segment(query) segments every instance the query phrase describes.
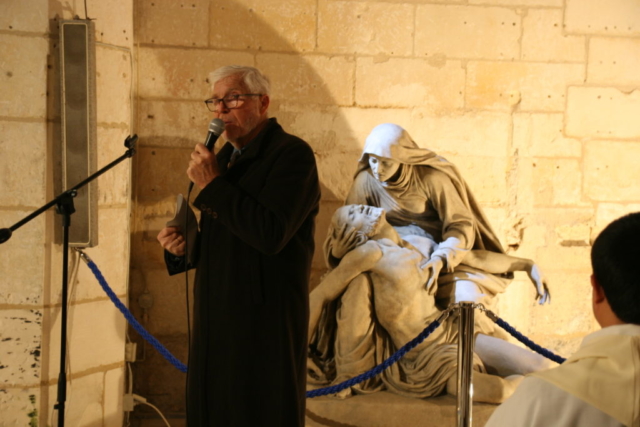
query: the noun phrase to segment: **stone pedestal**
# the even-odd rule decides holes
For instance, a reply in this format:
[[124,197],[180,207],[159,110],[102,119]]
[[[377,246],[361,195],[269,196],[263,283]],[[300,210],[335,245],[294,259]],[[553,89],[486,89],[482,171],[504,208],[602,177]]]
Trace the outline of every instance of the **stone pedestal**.
[[[379,392],[369,395],[358,395],[343,399],[328,397],[320,397],[307,399],[306,419],[306,427],[381,427],[432,426],[457,427],[456,404],[456,398],[449,396],[443,396],[427,399],[417,399],[407,398],[387,392]],[[473,403],[473,427],[483,427],[497,405]]]

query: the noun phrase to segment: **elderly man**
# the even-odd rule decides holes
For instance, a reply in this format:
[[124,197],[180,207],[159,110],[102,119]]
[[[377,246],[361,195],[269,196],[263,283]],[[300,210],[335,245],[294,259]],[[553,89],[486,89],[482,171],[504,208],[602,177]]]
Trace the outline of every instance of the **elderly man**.
[[558,367],[550,370],[536,373],[524,379],[516,393],[495,411],[485,426],[496,427],[542,427],[563,427],[567,426],[596,427],[640,427],[640,270],[638,260],[637,242],[640,237],[640,213],[633,213],[616,220],[606,227],[593,243],[591,258],[593,272],[591,279],[593,313],[602,329],[586,336],[577,352]]
[[[248,426],[299,427],[304,426],[308,304],[308,283],[314,246],[314,219],[318,211],[320,192],[314,153],[308,144],[295,136],[285,133],[275,118],[268,118],[269,80],[254,67],[228,66],[214,71],[210,77],[213,87],[212,98],[205,101],[212,112],[225,123],[224,138],[228,141],[215,156],[202,144],[196,145],[186,174],[201,190],[193,204],[202,211],[197,249],[193,340],[190,351],[187,385],[187,417],[189,426]],[[184,250],[185,240],[178,229],[170,227],[159,232],[158,239],[163,247],[170,274],[185,270]]]
[[[309,334],[313,339],[310,354],[310,376],[319,383],[340,382],[351,375],[342,372],[359,374],[371,368],[417,336],[432,321],[442,312],[436,307],[434,295],[436,285],[429,261],[439,246],[419,228],[403,229],[403,237],[386,221],[385,209],[361,205],[349,205],[338,209],[334,215],[325,247],[326,253],[336,243],[348,248],[340,262],[311,293]],[[397,364],[383,372],[380,380],[369,382],[355,389],[365,392],[374,391],[382,387],[405,396],[423,398],[437,395],[445,389],[455,395],[457,355],[457,326],[449,320],[409,353]],[[332,329],[327,323],[330,316],[321,313],[345,291],[349,292],[355,286],[364,286],[372,289],[373,333],[376,343],[376,351],[364,353],[357,366],[342,357],[338,351],[333,355],[321,355],[316,344]],[[550,365],[540,357],[499,339],[479,334],[476,347],[478,355],[475,365],[480,372],[484,370],[484,362],[501,376],[477,372],[474,376],[474,400],[497,404],[512,393],[524,374]],[[546,298],[546,288],[537,267],[531,260],[483,250],[473,250],[466,253],[461,263],[471,267],[481,265],[488,271],[496,274],[522,270],[527,272],[534,283],[540,298]],[[335,349],[346,346],[357,349],[362,338],[358,333],[359,328],[354,328],[350,335],[343,333],[336,338]],[[345,236],[344,227],[354,230]],[[348,388],[341,396],[350,394]],[[335,242],[344,239],[348,242]]]

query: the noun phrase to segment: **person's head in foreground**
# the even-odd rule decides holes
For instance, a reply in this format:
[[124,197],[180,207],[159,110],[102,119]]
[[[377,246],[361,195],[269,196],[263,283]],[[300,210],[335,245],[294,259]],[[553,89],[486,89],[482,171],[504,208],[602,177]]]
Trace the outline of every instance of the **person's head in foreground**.
[[637,246],[640,239],[640,212],[629,214],[614,221],[603,230],[593,243],[591,254],[593,272],[591,279],[593,290],[593,311],[597,321],[603,327],[619,324],[629,323],[640,325],[640,259]]
[[591,277],[593,314],[602,328],[585,336],[578,350],[558,367],[534,373],[524,379],[512,397],[496,409],[485,427],[591,426],[604,427],[640,427],[640,262],[636,246],[640,236],[640,212],[629,214],[614,221],[603,230],[593,243],[591,254],[593,273]]

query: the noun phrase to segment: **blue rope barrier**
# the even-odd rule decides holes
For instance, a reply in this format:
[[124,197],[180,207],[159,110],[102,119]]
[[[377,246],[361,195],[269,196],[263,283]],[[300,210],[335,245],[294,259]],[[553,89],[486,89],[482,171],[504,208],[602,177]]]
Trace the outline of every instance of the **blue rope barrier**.
[[[336,385],[306,392],[306,397],[311,398],[329,394],[333,394],[371,378],[377,375],[395,363],[409,351],[426,339],[441,324],[440,319],[446,318],[443,313],[440,317],[425,328],[421,333],[391,356],[380,364],[369,371]],[[91,259],[83,252],[78,250],[80,255],[93,273],[100,285],[111,300],[122,313],[128,321],[141,336],[160,352],[162,356],[178,369],[182,372],[187,372],[187,367],[174,356],[154,337],[136,320],[128,309],[119,299],[109,286],[99,269]]]
[[162,356],[179,370],[185,374],[187,371],[187,367],[174,356],[154,337],[139,323],[125,305],[121,302],[117,296],[109,286],[105,279],[98,268],[92,260],[83,252],[78,251],[89,267],[105,292],[116,306],[122,313],[135,330],[159,352]]
[[[307,398],[312,398],[339,392],[376,376],[394,364],[407,353],[421,343],[434,331],[439,327],[449,314],[451,307],[430,324],[417,336],[380,364],[366,372],[336,385],[309,391],[305,394]],[[84,252],[77,250],[86,263],[107,295],[137,332],[148,342],[168,361],[183,373],[187,373],[187,366],[181,362],[174,356],[154,337],[139,323],[128,309],[119,299],[110,287],[94,262],[84,253]],[[558,363],[563,363],[566,359],[534,343],[492,312],[481,307],[487,316],[521,342],[534,351]]]
[[560,364],[564,363],[566,359],[536,344],[528,338],[519,332],[505,321],[500,318],[496,317],[496,319],[492,319],[500,326],[521,342],[534,351],[542,355],[547,358]]
[[435,319],[431,324],[426,327],[419,335],[401,348],[380,364],[368,371],[355,377],[338,384],[331,386],[306,392],[306,398],[311,398],[336,393],[371,378],[379,374],[395,363],[409,351],[426,339],[433,331],[439,327],[441,323]]

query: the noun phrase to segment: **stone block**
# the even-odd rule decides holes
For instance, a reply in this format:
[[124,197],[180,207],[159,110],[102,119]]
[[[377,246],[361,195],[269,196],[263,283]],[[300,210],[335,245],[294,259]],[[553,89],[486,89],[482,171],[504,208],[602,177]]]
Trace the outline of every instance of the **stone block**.
[[566,206],[573,205],[578,205],[582,202],[581,198],[582,183],[583,179],[581,166],[579,159],[541,158],[536,158],[533,173],[533,180],[535,187],[535,205],[542,206],[562,205]]
[[[593,318],[591,298],[591,288],[588,275],[583,272],[561,272],[550,271],[548,277],[551,294],[551,303],[532,310],[530,319],[532,332],[540,333],[552,331],[557,336],[569,336],[579,334],[583,336],[592,331],[592,324]],[[589,262],[589,248],[583,248],[579,256]],[[563,354],[566,358],[569,354]],[[558,259],[556,263],[562,260]]]
[[[46,214],[43,214],[17,229],[13,231],[12,236],[9,240],[2,244],[2,252],[9,255],[0,257],[0,270],[2,274],[0,278],[0,304],[21,304],[38,305],[42,304],[43,282],[45,271],[44,263],[45,259],[45,234]],[[0,210],[0,228],[7,228],[27,217],[32,211],[15,210]]]
[[469,4],[476,5],[501,5],[515,7],[515,6],[532,7],[563,7],[563,0],[469,0]]
[[640,212],[640,203],[599,203],[596,210],[595,219],[595,223],[591,231],[591,241],[595,240],[598,234],[609,224],[613,221],[627,214],[635,212]]
[[122,403],[123,397],[126,391],[124,383],[125,383],[125,367],[120,368],[115,368],[104,373],[104,395],[102,400],[104,409],[104,425],[107,425],[111,427],[121,427],[123,422],[123,408]]
[[600,141],[592,141],[585,144],[584,169],[585,173],[584,186],[585,195],[595,201],[628,203],[640,200],[640,189],[637,184],[640,179],[640,170],[637,165],[640,158],[640,142]]
[[39,415],[41,390],[37,387],[27,388],[3,388],[3,393],[0,393],[0,406],[2,406],[2,420],[4,425],[27,426],[37,426],[40,418]]
[[[119,208],[99,208],[98,230],[99,234],[98,238],[99,244],[92,248],[83,249],[101,272],[108,285],[116,295],[122,296],[126,295],[128,287],[130,245],[129,240],[129,213],[126,207]],[[88,266],[73,253],[70,258],[79,265],[73,286],[74,290],[73,295],[75,301],[83,301],[91,299],[99,299],[108,297]]]
[[336,200],[343,201],[350,187],[365,140],[371,129],[381,123],[389,121],[402,123],[405,119],[395,120],[393,117],[406,116],[405,111],[395,110],[356,109],[321,106],[308,106],[300,104],[282,104],[277,114],[279,118],[284,117],[282,123],[286,130],[301,137],[310,143],[316,155],[322,189],[323,200]]
[[[111,0],[107,2],[98,0],[88,2],[88,12],[90,18],[95,19],[96,41],[103,43],[122,47],[133,48],[134,44],[134,2],[130,0]],[[75,12],[81,14],[81,10]]]
[[[459,3],[465,3],[469,0],[366,0],[367,3],[392,3],[413,4],[436,3],[441,3],[452,4]],[[357,2],[361,2],[364,0],[330,0],[328,1]]]
[[535,260],[537,248],[547,246],[547,241],[548,231],[546,227],[542,225],[536,225],[532,224],[532,216],[535,214],[527,214],[524,216],[523,225],[522,240],[516,255],[531,258]]
[[568,89],[568,93],[565,132],[569,136],[604,139],[615,138],[621,138],[640,139],[640,123],[637,119],[640,109],[640,91],[636,90],[628,92],[608,87],[579,87],[575,86]]
[[420,56],[445,56],[449,58],[494,59],[506,60],[519,58],[520,53],[519,40],[521,33],[521,19],[516,10],[502,7],[480,7],[464,5],[434,5],[427,4],[417,6],[415,23],[415,55]]
[[496,234],[501,243],[504,245],[505,239],[505,234],[504,230],[508,220],[508,211],[502,206],[493,206],[481,204],[480,208],[481,208],[489,224]]
[[[110,300],[101,300],[92,302],[72,304],[68,305],[68,353],[69,373],[81,373],[88,370],[96,370],[102,366],[112,368],[113,364],[123,363],[126,326],[126,319]],[[59,373],[60,357],[60,327],[61,323],[60,306],[44,309],[49,311],[48,317],[51,323],[46,326],[45,333],[49,335],[49,344],[42,349],[49,354],[48,367],[43,367],[43,373],[48,372],[49,377],[41,380],[48,381],[56,379]],[[98,395],[102,396],[102,389]],[[124,302],[127,305],[126,298]]]
[[427,148],[447,158],[457,156],[485,156],[506,157],[508,153],[507,148],[510,131],[510,119],[508,114],[492,112],[473,112],[445,115],[432,115],[422,110],[414,110],[411,119],[411,125],[408,129],[411,136],[420,147]]
[[128,126],[132,119],[131,107],[133,87],[132,82],[132,61],[131,53],[116,49],[100,46],[96,46],[96,65],[97,123],[107,123],[111,125]]
[[[159,408],[166,415],[185,413],[185,391],[186,375],[178,370],[150,345],[138,343],[138,347],[144,347],[144,363],[135,364],[134,389],[136,393],[146,397],[153,404]],[[160,335],[156,337],[177,359],[186,363],[188,356],[188,339],[185,333],[180,335]],[[155,418],[157,413],[151,408],[142,407],[136,408],[136,414],[145,414]],[[171,426],[184,425],[184,421],[174,423],[172,419]],[[142,422],[141,426],[156,426],[156,424]],[[157,427],[167,426],[162,421]]]
[[48,3],[49,19],[60,19],[69,20],[74,19],[79,16],[82,19],[90,18],[94,21],[95,27],[95,37],[97,42],[124,47],[133,47],[133,2],[130,0],[114,0],[107,2],[89,0],[86,4],[86,9],[82,3],[74,4],[72,8],[69,5],[58,2]]
[[584,224],[577,224],[557,227],[555,230],[558,236],[557,244],[561,246],[590,246],[590,236],[592,228],[591,223],[586,223]]
[[482,156],[475,155],[469,156],[462,156],[448,157],[449,160],[456,165],[476,199],[482,206],[489,205],[498,205],[506,202],[507,194],[508,194],[506,184],[507,159],[498,157],[493,157],[488,155]]
[[585,77],[585,70],[583,64],[552,64],[501,62],[470,62],[468,66],[466,106],[472,108],[502,110],[510,110],[519,104],[519,111],[563,111],[565,107],[565,95],[567,86],[582,83]]
[[387,123],[394,123],[405,128],[413,135],[412,120],[412,111],[408,109],[392,108],[357,108],[344,108],[342,111],[342,117],[344,125],[341,129],[348,129],[348,132],[338,133],[340,139],[343,139],[342,145],[346,147],[352,147],[357,150],[361,151],[364,147],[366,138],[370,133],[373,128],[380,124]]
[[566,229],[568,227],[587,225],[592,226],[594,219],[594,207],[586,205],[583,207],[542,207],[534,209],[527,217],[527,221],[528,227],[537,227],[539,236],[538,238],[541,242],[540,247],[545,247],[552,245],[561,240],[559,237],[559,231]]
[[535,159],[526,155],[521,155],[518,149],[514,149],[510,159],[509,171],[507,179],[508,183],[509,199],[512,206],[514,218],[519,216],[528,217],[534,210],[537,184],[535,180],[537,179],[535,162],[536,163]]
[[[535,259],[542,265],[548,273],[549,281],[553,277],[558,274],[558,270],[565,272],[570,271],[580,273],[581,280],[588,280],[588,276],[583,273],[590,271],[590,248],[585,246],[548,246],[539,249]],[[557,279],[556,283],[566,283]]]
[[43,348],[42,327],[43,309],[24,308],[26,309],[8,309],[0,310],[0,340],[2,344],[0,351],[1,368],[0,373],[0,382],[3,387],[22,387],[26,388],[38,386],[41,380],[41,373],[42,353],[49,350]]
[[315,0],[275,0],[268,3],[258,0],[239,0],[233,2],[213,3],[210,8],[210,24],[209,45],[213,48],[242,50],[246,49],[305,52],[314,50],[316,31],[316,12],[317,4]]
[[59,39],[49,38],[48,42],[49,48],[49,53],[46,58],[46,108],[46,117],[51,125],[55,124],[59,130],[61,121],[61,109],[60,60]]
[[0,158],[5,159],[0,165],[0,186],[3,190],[0,196],[0,205],[7,206],[38,207],[45,203],[45,182],[47,135],[46,121],[38,122],[0,121]]
[[480,208],[484,214],[490,227],[494,231],[500,242],[504,246],[506,242],[505,237],[505,231],[507,227],[509,219],[509,212],[506,206],[493,206],[482,204],[480,204]]
[[259,54],[256,58],[256,66],[269,76],[271,81],[271,94],[272,98],[288,102],[335,105],[353,105],[354,74],[355,62],[352,58],[341,56],[274,54]]
[[[140,139],[138,143],[142,146],[147,145],[183,148],[192,148],[198,143],[204,142],[212,116],[202,100],[181,101],[177,100],[140,100],[139,105],[139,131]],[[219,148],[224,140],[220,138],[215,146]]]
[[[355,146],[345,143],[346,137],[352,132],[341,113],[342,109],[336,106],[283,102],[276,107],[271,112],[286,131],[298,136],[309,143],[315,152],[324,154],[338,150],[353,150]],[[360,144],[355,144],[357,150]]]
[[582,146],[581,142],[575,139],[566,137],[564,131],[563,115],[554,113],[524,114],[517,113],[513,115],[513,145],[518,151],[521,156],[546,157],[572,157],[579,158],[582,154]]
[[209,33],[210,29],[209,20],[209,0],[193,0],[189,2],[177,2],[168,0],[137,1],[138,8],[137,31],[136,35],[139,42],[145,44],[174,45],[188,47],[192,46],[207,47],[209,42]]
[[0,52],[4,53],[0,72],[0,92],[2,96],[0,103],[0,116],[16,118],[35,118],[44,119],[46,115],[46,81],[47,57],[49,46],[48,40],[43,37],[28,37],[6,34],[0,34]]
[[[99,206],[124,206],[129,202],[131,190],[131,169],[135,161],[135,154],[134,157],[122,160],[119,164],[108,170],[97,178],[98,194],[98,200]],[[124,144],[125,140],[130,134],[128,128],[118,127],[106,127],[98,126],[98,151],[97,166],[99,170],[119,158],[126,153],[127,149]]]
[[27,32],[44,34],[49,31],[49,20],[47,14],[49,4],[48,0],[36,0],[27,2],[19,0],[5,0],[0,7],[0,30],[5,30],[20,32]]
[[618,36],[636,36],[640,35],[640,25],[637,20],[640,15],[640,5],[637,1],[631,0],[567,0],[565,8],[565,24],[567,33],[573,33],[595,35]]
[[529,9],[523,20],[522,51],[521,60],[548,62],[583,62],[586,54],[586,42],[584,36],[565,35],[563,29],[563,11],[559,9]]
[[342,1],[319,2],[318,22],[317,50],[324,53],[336,53],[366,55],[376,55],[381,54],[393,56],[409,56],[413,54],[414,12],[415,5],[407,4],[402,4]]
[[357,150],[340,152],[338,151],[329,153],[319,154],[317,159],[318,161],[318,173],[324,198],[325,196],[330,200],[337,200],[344,201],[351,186],[361,152]]
[[422,59],[404,58],[377,58],[365,57],[357,59],[356,82],[356,104],[361,107],[420,107],[436,111],[462,109],[464,101],[465,72],[460,61],[449,61],[443,60],[436,65],[431,61]]
[[604,86],[631,86],[636,87],[640,86],[640,77],[636,71],[640,68],[640,40],[636,39],[616,38],[603,38],[591,37],[589,45],[589,58],[587,72],[587,82],[595,84],[600,84]]
[[[139,75],[144,77],[139,79],[139,95],[142,99],[157,98],[171,98],[196,100],[201,102],[211,96],[211,89],[208,80],[209,73],[222,66],[231,64],[248,65],[254,65],[254,58],[252,54],[242,51],[220,51],[199,49],[169,48],[141,47],[138,51],[138,65]],[[189,63],[189,67],[184,66]]]
[[138,172],[137,179],[139,184],[137,192],[138,194],[138,200],[143,202],[158,201],[171,195],[175,196],[180,193],[186,193],[188,186],[189,180],[186,174],[192,148],[185,149],[163,148],[162,147],[154,148],[143,147],[138,150]]
[[[144,317],[139,317],[139,321],[144,320],[143,326],[153,335],[163,335],[186,334],[187,330],[186,290],[185,275],[181,274],[169,276],[165,267],[158,269],[149,268],[142,272],[145,288],[136,290],[131,296],[132,305],[138,313],[142,310],[137,299],[143,293],[149,292],[144,296],[153,302],[153,306],[146,311]],[[189,300],[193,299],[194,274],[190,271],[189,278]]]
[[[84,426],[100,425],[104,422],[103,413],[104,385],[104,372],[97,372],[88,375],[73,379],[67,386],[67,397],[65,419],[65,425]],[[56,395],[52,394],[54,401]],[[55,416],[58,416],[56,411]]]
[[510,118],[508,114],[492,112],[473,112],[435,116],[427,114],[424,110],[414,110],[410,127],[405,127],[419,147],[427,148],[445,156],[482,156],[505,157],[509,154],[507,149],[510,136]]

